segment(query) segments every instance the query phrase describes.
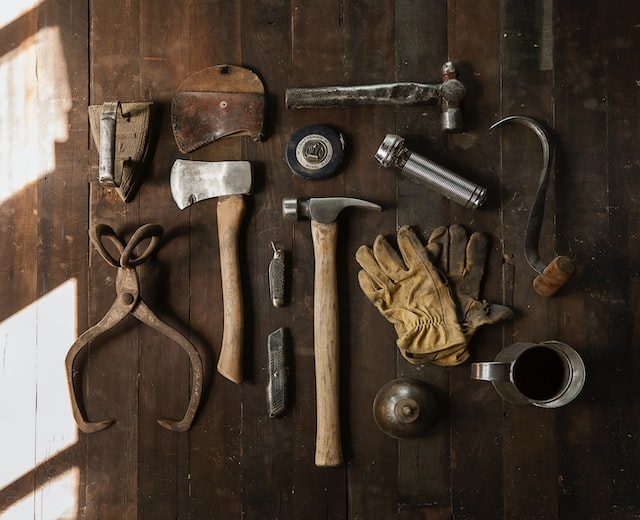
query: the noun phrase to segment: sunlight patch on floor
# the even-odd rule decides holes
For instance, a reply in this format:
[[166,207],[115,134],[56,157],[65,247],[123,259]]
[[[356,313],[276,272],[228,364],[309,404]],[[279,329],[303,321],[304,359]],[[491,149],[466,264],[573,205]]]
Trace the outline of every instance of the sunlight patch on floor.
[[58,27],[46,27],[0,58],[0,91],[7,94],[0,97],[0,148],[3,152],[0,156],[0,203],[8,199],[25,186],[55,170],[55,143],[68,140],[68,113],[71,108],[71,94],[67,76],[68,72]]
[[[77,429],[72,415],[64,362],[67,351],[77,337],[77,283],[75,279],[70,279],[32,304],[0,323],[0,394],[3,398],[0,402],[0,415],[3,419],[3,425],[11,425],[3,430],[3,441],[0,445],[0,490],[27,474],[45,461],[50,460],[63,450],[76,443],[78,439]],[[20,510],[25,500],[33,505],[41,503],[42,514],[35,518],[59,518],[59,516],[48,516],[50,511],[59,511],[58,503],[63,502],[66,509],[68,500],[77,502],[77,487],[54,483],[60,481],[58,477],[43,485],[35,479],[36,492],[13,505]],[[50,486],[62,486],[54,489],[72,490],[69,498],[49,490]],[[64,468],[63,476],[74,468]],[[33,512],[31,516],[16,516],[21,519],[33,517]],[[14,518],[3,513],[0,518]],[[77,476],[72,479],[77,483]]]

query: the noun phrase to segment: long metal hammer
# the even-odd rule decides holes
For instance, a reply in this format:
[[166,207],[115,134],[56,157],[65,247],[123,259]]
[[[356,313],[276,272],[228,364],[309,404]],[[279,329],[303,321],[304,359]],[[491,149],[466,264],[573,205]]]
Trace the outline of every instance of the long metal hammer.
[[457,78],[457,72],[452,62],[446,62],[442,67],[443,83],[435,84],[428,84],[412,82],[389,83],[373,85],[316,87],[312,88],[290,88],[285,91],[285,103],[288,109],[309,108],[329,108],[359,105],[375,105],[408,106],[440,103],[442,111],[441,120],[441,129],[446,132],[461,132],[464,128],[460,106],[465,93],[465,87]]
[[282,207],[284,219],[296,220],[301,217],[310,218],[314,250],[315,267],[314,280],[314,353],[316,377],[316,395],[317,413],[315,463],[318,466],[337,466],[343,462],[340,428],[339,397],[339,322],[336,259],[337,233],[337,217],[344,208],[354,207],[381,211],[379,205],[361,199],[341,197],[313,198],[302,200],[291,198],[283,199]]

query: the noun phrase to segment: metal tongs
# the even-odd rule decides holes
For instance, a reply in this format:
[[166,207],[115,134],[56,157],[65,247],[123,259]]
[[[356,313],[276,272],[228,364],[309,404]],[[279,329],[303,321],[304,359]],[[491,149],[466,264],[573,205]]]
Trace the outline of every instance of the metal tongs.
[[[181,420],[157,419],[158,423],[166,429],[177,432],[183,432],[189,429],[197,411],[201,397],[203,382],[203,365],[200,355],[192,343],[178,331],[161,321],[149,308],[140,296],[138,276],[135,267],[143,263],[158,247],[163,230],[159,224],[146,224],[138,228],[127,243],[122,242],[111,227],[101,222],[91,227],[89,234],[91,241],[102,258],[109,264],[117,268],[116,285],[116,299],[102,319],[83,333],[70,348],[65,361],[74,419],[81,430],[86,433],[93,433],[109,427],[115,420],[105,420],[93,422],[87,420],[80,408],[81,394],[75,383],[79,371],[74,371],[74,362],[81,350],[101,335],[114,327],[130,314],[143,323],[163,334],[178,344],[189,356],[192,374],[190,398],[185,415]],[[105,239],[114,245],[120,256],[115,258],[105,247]],[[137,257],[133,251],[145,240],[149,240],[145,250]]]

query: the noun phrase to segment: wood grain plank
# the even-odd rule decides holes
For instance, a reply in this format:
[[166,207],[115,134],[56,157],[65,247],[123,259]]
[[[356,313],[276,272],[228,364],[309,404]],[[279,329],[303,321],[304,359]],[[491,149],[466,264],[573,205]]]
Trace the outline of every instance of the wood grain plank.
[[[260,75],[265,85],[266,100],[265,139],[258,144],[249,140],[243,141],[243,157],[253,163],[255,187],[249,201],[246,230],[243,241],[248,252],[246,266],[246,283],[247,349],[245,360],[247,381],[243,388],[242,490],[243,510],[248,517],[296,518],[293,513],[296,498],[294,447],[296,430],[294,420],[298,404],[297,395],[296,349],[299,340],[291,295],[292,238],[289,224],[282,217],[282,198],[292,195],[291,176],[283,159],[289,131],[282,131],[285,115],[283,106],[284,92],[290,77],[291,61],[282,58],[291,54],[291,1],[284,0],[277,2],[243,2],[243,28],[242,49],[243,63]],[[285,345],[288,368],[288,408],[282,416],[269,419],[266,398],[268,375],[267,336],[281,327],[285,328]],[[272,305],[268,287],[268,266],[273,254],[271,241],[284,251],[287,268],[285,307],[276,308]]]
[[[371,246],[377,234],[393,233],[395,226],[395,177],[388,172],[379,170],[373,156],[384,136],[394,124],[394,111],[388,107],[364,106],[336,110],[343,116],[342,128],[347,137],[348,163],[343,173],[346,195],[374,202],[382,207],[381,213],[356,208],[344,210],[339,219],[341,242],[338,251],[340,286],[344,289],[340,300],[341,312],[342,378],[341,395],[343,440],[347,465],[348,518],[390,517],[396,508],[395,474],[388,470],[397,466],[396,442],[380,432],[375,425],[372,412],[373,400],[379,388],[395,377],[395,349],[392,342],[383,339],[391,337],[390,324],[382,317],[360,289],[358,282],[359,267],[354,258],[357,248],[364,244]],[[379,41],[394,42],[394,16],[379,16],[394,11],[393,2],[376,0],[345,5],[344,15],[345,35],[345,82],[350,85],[383,83],[393,81],[395,62],[394,45],[380,46]]]
[[[450,427],[448,412],[449,375],[447,370],[432,364],[412,365],[397,353],[397,376],[425,381],[437,396],[439,420],[424,438],[398,441],[398,496],[397,501],[398,519],[424,518],[447,518],[450,514],[451,490],[449,449]],[[441,67],[448,58],[447,5],[439,2],[418,2],[407,0],[396,3],[396,72],[398,81],[414,81],[426,83],[437,83],[441,81]],[[443,223],[443,215],[448,205],[446,199],[428,188],[418,185],[395,170],[386,172],[395,176],[397,185],[397,225],[411,225],[425,243],[432,230]],[[397,110],[395,132],[407,140],[407,147],[433,160],[441,160],[447,149],[447,137],[441,130],[439,104],[431,106],[405,107]]]
[[[0,325],[2,329],[0,385],[4,397],[0,403],[0,412],[12,426],[4,433],[0,453],[3,461],[2,480],[0,487],[0,514],[15,514],[16,505],[23,504],[28,511],[35,507],[36,476],[32,468],[38,446],[37,429],[37,362],[38,344],[35,330],[38,322],[31,314],[19,319],[38,298],[38,270],[36,261],[38,250],[38,219],[37,211],[38,195],[37,180],[43,160],[30,143],[39,133],[42,114],[37,100],[27,94],[37,85],[36,78],[37,35],[38,31],[37,12],[32,12],[3,27],[1,52],[4,69],[0,77],[3,91],[12,102],[4,105],[5,118],[0,124],[2,128],[3,165],[2,188],[4,196],[0,206],[0,238],[4,245],[0,250],[0,286],[4,296],[0,301]],[[35,120],[35,132],[21,120],[24,113],[30,114]],[[17,81],[13,80],[10,68],[17,67],[23,72]],[[15,147],[11,135],[22,136],[23,147]]]
[[[460,64],[459,74],[467,90],[464,101],[466,132],[450,135],[448,150],[451,170],[488,189],[487,200],[479,210],[467,210],[456,204],[449,204],[449,224],[459,223],[470,232],[483,232],[491,239],[480,296],[488,301],[503,303],[503,291],[510,289],[503,285],[502,242],[502,222],[499,209],[502,201],[501,184],[503,180],[498,167],[499,142],[487,129],[501,111],[500,29],[499,2],[490,2],[480,6],[472,2],[458,1],[448,4],[449,56]],[[456,518],[473,518],[481,511],[495,518],[503,517],[502,490],[502,403],[490,385],[470,380],[469,365],[467,363],[450,369],[451,464],[452,510]],[[499,324],[480,328],[469,342],[471,361],[492,360],[503,345],[504,326]]]
[[[182,58],[187,51],[188,42],[181,38],[184,28],[182,19],[186,7],[182,2],[166,3],[148,1],[140,3],[139,20],[140,45],[136,52],[140,70],[137,100],[154,102],[153,148],[150,163],[137,196],[139,224],[156,222],[164,228],[164,236],[156,256],[139,268],[144,298],[159,318],[186,336],[201,352],[201,357],[206,359],[204,348],[197,335],[189,333],[190,300],[189,295],[189,267],[188,212],[179,212],[171,196],[169,186],[169,171],[178,152],[170,125],[171,99],[188,69]],[[161,428],[156,421],[159,417],[180,418],[184,415],[189,399],[191,377],[189,359],[178,344],[144,325],[140,331],[140,408],[138,508],[139,518],[183,517],[188,514],[190,503],[189,433],[174,433]]]
[[[558,311],[556,300],[538,296],[532,289],[531,283],[535,274],[529,267],[523,255],[523,239],[528,217],[534,198],[540,170],[538,165],[542,164],[542,149],[539,140],[531,130],[524,127],[517,129],[512,124],[496,130],[502,143],[504,249],[513,270],[513,308],[519,310],[511,328],[514,339],[521,341],[542,341],[558,337],[554,317]],[[557,432],[554,413],[525,406],[515,406],[505,403],[503,439],[504,455],[504,487],[505,516],[526,518],[557,517],[557,463],[556,440]],[[532,116],[548,127],[551,123],[553,106],[551,65],[548,55],[553,49],[552,36],[544,31],[552,16],[552,3],[542,2],[534,5],[516,9],[506,4],[501,5],[502,116],[516,114]],[[551,221],[547,220],[542,233],[540,252],[546,258],[551,256],[550,247],[553,243]],[[549,190],[547,216],[553,213],[553,192]],[[523,498],[521,491],[523,486],[530,486],[535,492]],[[540,321],[540,315],[547,315],[551,319]],[[526,431],[527,443],[520,440]]]
[[[87,517],[102,517],[114,515],[124,519],[137,519],[139,417],[138,413],[139,327],[134,318],[129,318],[112,332],[100,338],[91,346],[87,364],[85,386],[88,418],[114,418],[118,421],[107,430],[87,436]],[[104,5],[92,4],[90,8],[89,59],[89,104],[100,104],[107,101],[134,100],[138,97],[137,77],[139,72],[137,54],[139,43],[139,3],[126,1]],[[98,153],[91,141],[90,170],[89,225],[99,222],[108,223],[118,234],[129,235],[138,225],[138,201],[125,205],[113,189],[106,189],[97,182]],[[103,316],[115,299],[115,269],[104,262],[89,245],[89,313],[91,325]],[[113,26],[119,27],[118,38],[114,37]]]
[[[294,478],[295,500],[293,504],[293,517],[308,516],[312,518],[347,518],[346,471],[344,466],[333,468],[318,468],[314,466],[316,427],[316,407],[313,332],[313,315],[317,310],[313,308],[314,255],[309,220],[303,219],[288,225],[292,238],[292,310],[296,315],[292,336],[294,347],[296,382],[296,395],[294,447]],[[303,87],[340,84],[344,82],[345,35],[343,3],[331,0],[322,4],[291,5],[291,30],[292,38],[290,87]],[[282,131],[288,140],[296,129],[312,124],[322,123],[343,131],[342,125],[344,114],[337,110],[305,109],[284,112]],[[318,183],[303,179],[288,171],[291,181],[289,196],[301,199],[316,196],[332,196],[344,194],[344,175],[338,175]],[[340,387],[344,391],[344,380],[341,370]],[[349,443],[342,430],[342,443]]]
[[[603,1],[585,11],[575,4],[555,5],[554,17],[563,21],[554,34],[554,70],[555,124],[560,143],[555,186],[558,246],[576,257],[577,271],[560,300],[563,314],[557,316],[559,339],[571,344],[585,360],[588,381],[581,396],[557,420],[562,437],[559,441],[558,477],[561,484],[559,496],[559,515],[606,516],[611,514],[613,485],[610,465],[611,434],[607,425],[610,420],[610,400],[612,360],[606,331],[612,325],[609,302],[601,296],[610,292],[608,245],[610,229],[609,207],[610,202],[607,142],[601,137],[608,125],[605,107],[607,75],[606,64],[606,35],[604,23],[610,11]],[[577,432],[586,430],[591,433],[587,437],[578,436]],[[592,144],[588,147],[582,145],[587,141]]]
[[633,165],[638,163],[638,103],[637,82],[616,80],[626,76],[627,71],[637,69],[637,54],[638,42],[637,25],[640,14],[637,4],[617,2],[609,7],[607,22],[607,149],[616,153],[609,153],[608,170],[610,200],[609,207],[609,263],[611,324],[609,328],[609,348],[617,353],[612,366],[616,376],[611,383],[611,414],[613,463],[611,473],[614,477],[612,508],[614,518],[630,518],[640,512],[640,472],[637,434],[639,417],[635,375],[638,371],[638,325],[640,321],[638,314],[638,268],[640,264],[637,228],[638,205],[633,201],[640,189]]
[[[197,423],[190,433],[190,504],[189,511],[193,518],[206,517],[239,518],[242,510],[241,475],[242,447],[242,387],[224,378],[216,370],[222,338],[223,322],[219,247],[216,216],[217,200],[211,199],[193,205],[187,210],[189,247],[188,252],[190,305],[189,322],[193,338],[198,338],[207,352],[207,388]],[[181,50],[185,66],[181,80],[207,67],[222,64],[242,65],[241,45],[242,31],[240,2],[184,2],[182,38],[187,44]],[[242,138],[229,138],[194,151],[188,158],[193,160],[214,161],[242,159]],[[247,348],[246,339],[243,348]]]
[[[49,86],[42,97],[43,111],[39,125],[44,129],[66,124],[67,135],[56,143],[54,170],[38,183],[38,244],[37,258],[38,294],[44,310],[38,320],[38,362],[40,366],[37,376],[38,414],[36,425],[36,454],[45,462],[35,467],[36,504],[43,511],[54,510],[61,499],[68,504],[67,514],[82,520],[86,505],[84,463],[87,455],[84,438],[68,434],[75,426],[68,405],[63,357],[68,347],[63,338],[70,333],[72,339],[88,326],[87,300],[88,258],[86,230],[89,199],[86,175],[88,163],[86,101],[88,97],[88,84],[85,76],[73,72],[87,69],[87,41],[88,5],[74,2],[71,10],[53,2],[44,2],[37,9],[40,32],[55,30],[59,42],[43,41],[38,48],[38,76],[47,78]],[[60,109],[57,120],[50,120],[52,106]],[[61,299],[53,305],[43,303],[54,298]],[[62,300],[63,294],[72,301]]]

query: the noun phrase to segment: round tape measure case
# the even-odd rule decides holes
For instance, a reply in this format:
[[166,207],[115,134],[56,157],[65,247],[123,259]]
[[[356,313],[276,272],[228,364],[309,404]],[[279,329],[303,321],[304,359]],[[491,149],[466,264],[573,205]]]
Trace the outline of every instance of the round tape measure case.
[[289,167],[296,175],[311,180],[320,180],[325,179],[336,173],[344,157],[344,139],[342,135],[326,125],[309,125],[295,131],[286,147],[286,160]]

